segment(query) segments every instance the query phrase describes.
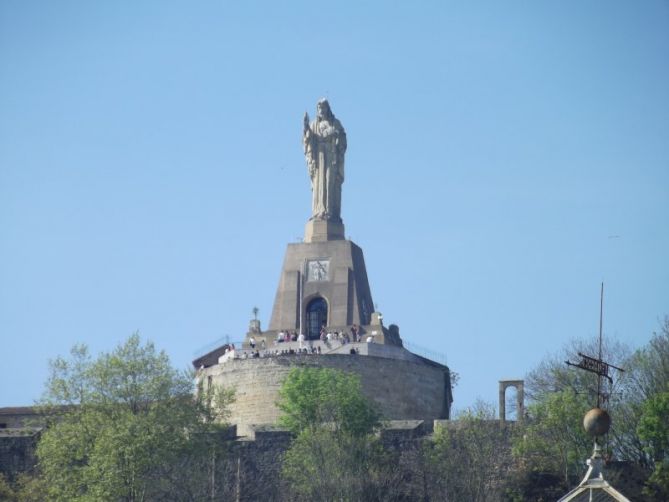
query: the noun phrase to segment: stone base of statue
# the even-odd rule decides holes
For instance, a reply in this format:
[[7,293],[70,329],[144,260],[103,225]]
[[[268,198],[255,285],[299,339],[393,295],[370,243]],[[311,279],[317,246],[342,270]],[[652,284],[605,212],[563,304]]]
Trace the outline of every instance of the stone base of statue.
[[373,308],[373,303],[362,250],[351,241],[340,239],[318,242],[290,243],[287,248],[280,280],[269,325],[269,331],[289,330],[303,331],[306,336],[318,338],[322,323],[325,322],[328,328],[337,331],[347,331],[352,324],[368,325]]
[[345,239],[344,223],[340,222],[324,220],[309,220],[306,225],[304,242],[310,243],[313,242],[322,242],[334,240],[341,240]]

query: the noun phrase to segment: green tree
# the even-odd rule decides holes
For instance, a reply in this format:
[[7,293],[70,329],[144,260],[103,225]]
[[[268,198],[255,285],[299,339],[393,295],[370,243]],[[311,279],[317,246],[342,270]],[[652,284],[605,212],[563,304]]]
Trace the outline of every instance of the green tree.
[[0,501],[7,502],[42,502],[48,499],[46,492],[46,487],[42,479],[34,473],[27,473],[23,472],[18,474],[12,484],[4,474],[0,473]]
[[0,473],[0,500],[7,501],[12,501],[16,500],[16,494],[12,486],[3,473]]
[[281,387],[279,406],[283,413],[279,422],[297,435],[283,459],[283,473],[289,498],[293,500],[335,500],[346,501],[369,500],[389,500],[394,478],[388,456],[374,433],[380,425],[380,418],[375,406],[363,395],[359,376],[332,369],[316,368],[293,368]]
[[530,471],[546,473],[559,473],[567,486],[583,474],[584,462],[591,454],[593,445],[592,440],[585,433],[582,426],[583,416],[592,407],[583,395],[576,394],[570,390],[563,390],[544,395],[541,400],[531,404],[527,409],[527,419],[522,431],[515,439],[514,453],[521,458]]
[[[513,500],[553,500],[580,479],[585,471],[585,460],[592,454],[593,440],[587,436],[582,425],[583,415],[597,403],[598,380],[596,375],[565,365],[565,360],[576,361],[580,359],[578,352],[596,356],[599,351],[598,339],[571,341],[559,354],[548,356],[525,377],[526,395],[529,399],[524,424],[513,437],[513,452],[518,467],[507,482],[507,496]],[[622,420],[615,421],[609,436],[607,450],[622,456],[633,450],[638,456],[639,446],[628,439],[635,436],[634,425]],[[605,381],[604,391],[609,394],[608,407],[611,414],[620,417],[624,402],[624,383],[619,375],[615,375],[614,386]],[[617,365],[623,364],[630,354],[628,346],[609,340],[603,347],[603,358]]]
[[[598,342],[594,339],[589,341],[575,340],[565,347],[561,354],[547,358],[526,377],[526,394],[530,399],[527,422],[523,434],[514,440],[514,452],[524,467],[518,478],[523,483],[531,479],[550,479],[551,475],[558,474],[571,485],[581,477],[585,469],[582,461],[589,456],[592,444],[581,427],[583,414],[596,403],[597,375],[571,368],[564,364],[564,360],[579,361],[578,352],[593,355],[598,354]],[[657,452],[656,446],[662,436],[658,424],[663,423],[659,417],[657,396],[666,390],[669,379],[669,318],[665,318],[658,333],[654,333],[649,343],[633,352],[622,344],[609,340],[603,347],[603,358],[625,369],[623,373],[612,370],[613,384],[603,380],[603,390],[607,396],[605,405],[612,418],[611,430],[602,440],[606,455],[612,459],[630,461],[647,471],[656,470],[654,487],[661,486],[661,480],[668,477],[664,462],[654,462],[653,457]]]
[[669,459],[669,384],[666,391],[657,394],[644,402],[638,430],[640,438],[647,444],[646,449],[654,461],[659,462]]
[[194,396],[193,373],[173,369],[165,352],[157,352],[152,343],[142,344],[138,335],[133,335],[125,343],[93,360],[84,346],[74,346],[69,360],[58,358],[53,361],[42,404],[51,420],[37,446],[38,465],[41,477],[47,487],[49,501],[137,501],[169,498],[173,500],[195,500],[207,491],[206,466],[211,455],[220,454],[214,434],[232,395],[224,391],[201,392]]
[[508,439],[511,427],[501,427],[495,416],[494,406],[478,401],[474,407],[456,416],[456,420],[445,426],[436,429],[432,441],[425,445],[426,466],[428,471],[430,500],[485,502],[491,500],[498,500],[497,483],[503,472],[510,467],[511,462]]
[[342,431],[359,437],[372,432],[380,426],[380,416],[374,405],[363,395],[359,377],[354,374],[327,368],[310,368],[292,368],[279,391],[280,400],[278,406],[283,413],[279,423],[296,434],[305,429],[321,429],[325,423],[336,431]]
[[[580,360],[579,352],[590,355],[596,356],[599,350],[598,340],[593,338],[589,340],[574,340],[564,347],[560,354],[545,358],[526,378],[527,395],[530,400],[530,406],[537,404],[536,413],[547,406],[560,406],[563,412],[567,412],[566,408],[571,400],[576,409],[586,408],[584,412],[597,404],[598,378],[595,374],[573,368],[565,364],[565,360],[576,361]],[[623,372],[611,369],[613,384],[602,378],[602,390],[607,396],[605,406],[614,419],[605,445],[608,455],[619,460],[629,460],[643,463],[644,455],[641,443],[636,432],[639,414],[637,394],[630,391],[632,365],[629,361],[633,355],[629,347],[614,340],[607,340],[603,347],[603,359],[628,370]],[[584,433],[580,425],[574,429],[574,435],[562,435],[567,442],[571,436],[576,442],[573,446],[578,449]],[[581,423],[582,417],[573,416],[573,423]],[[558,400],[552,395],[562,392],[562,397]]]
[[659,393],[664,392],[669,381],[669,315],[661,322],[659,332],[654,332],[650,342],[635,352],[627,364],[629,396],[642,401],[650,398]]
[[16,502],[43,502],[44,500],[48,500],[47,492],[47,488],[43,479],[36,475],[25,473],[18,474],[15,484],[16,496]]
[[646,450],[654,462],[654,470],[647,482],[643,493],[651,500],[669,500],[669,383],[664,392],[658,393],[644,402],[638,430],[639,436],[645,444]]
[[609,435],[615,446],[614,452],[619,458],[632,461],[647,469],[654,469],[655,463],[646,443],[639,436],[641,418],[645,411],[646,403],[657,395],[665,392],[669,381],[669,317],[665,317],[660,326],[659,332],[655,332],[648,343],[635,351],[623,364],[626,371],[619,378],[620,383],[619,406],[611,410],[613,421],[612,431]]
[[397,480],[393,473],[391,459],[382,447],[378,438],[372,435],[357,436],[343,431],[336,431],[325,428],[306,429],[297,435],[284,457],[283,466],[283,474],[287,483],[288,498],[292,500],[317,501],[358,501],[391,500]]

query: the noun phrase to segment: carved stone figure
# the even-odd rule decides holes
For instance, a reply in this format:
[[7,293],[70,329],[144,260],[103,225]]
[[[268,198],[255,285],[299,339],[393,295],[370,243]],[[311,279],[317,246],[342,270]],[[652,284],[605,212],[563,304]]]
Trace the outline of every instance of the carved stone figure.
[[310,220],[323,220],[341,222],[341,186],[344,180],[344,160],[347,144],[345,131],[340,122],[334,117],[327,99],[321,99],[317,104],[317,116],[310,124],[308,115],[305,111],[304,120],[303,143],[307,165],[312,187],[312,215]]

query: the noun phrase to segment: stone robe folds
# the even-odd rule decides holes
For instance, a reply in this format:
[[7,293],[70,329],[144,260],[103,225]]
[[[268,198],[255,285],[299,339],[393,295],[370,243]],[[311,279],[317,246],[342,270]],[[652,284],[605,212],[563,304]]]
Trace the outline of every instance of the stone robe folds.
[[304,150],[312,186],[312,213],[311,220],[325,220],[341,222],[341,186],[344,180],[344,157],[346,149],[346,134],[340,122],[334,116],[327,106],[323,113],[308,125],[308,116],[305,116],[305,126],[303,138]]

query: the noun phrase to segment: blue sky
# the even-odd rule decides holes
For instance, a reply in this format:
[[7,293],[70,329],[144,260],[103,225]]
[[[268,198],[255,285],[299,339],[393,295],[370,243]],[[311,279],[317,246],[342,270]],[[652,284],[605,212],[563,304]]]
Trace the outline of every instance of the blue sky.
[[462,409],[479,398],[496,401],[498,379],[519,377],[572,338],[594,336],[598,330],[600,281],[606,282],[604,333],[637,347],[647,341],[669,309],[669,8],[668,2],[337,2],[39,2],[7,0],[0,9],[0,406],[31,404],[40,394],[50,359],[83,341],[95,352],[109,349],[136,331],[167,351],[175,365],[186,368],[197,349],[226,335],[241,340],[255,305],[267,327],[286,244],[300,238],[310,211],[309,181],[300,143],[303,111],[313,114],[318,97],[326,96],[349,134],[342,214],[348,235],[363,248],[374,299],[386,322],[399,324],[402,338],[445,354],[452,369],[461,374],[454,405]]

